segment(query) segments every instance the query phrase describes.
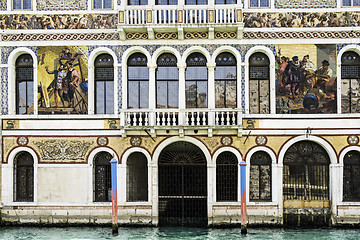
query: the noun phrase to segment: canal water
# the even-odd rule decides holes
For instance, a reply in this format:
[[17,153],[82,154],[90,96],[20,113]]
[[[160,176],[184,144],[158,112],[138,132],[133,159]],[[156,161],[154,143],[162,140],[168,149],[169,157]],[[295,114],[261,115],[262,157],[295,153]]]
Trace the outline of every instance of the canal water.
[[119,234],[115,236],[111,234],[111,227],[82,227],[60,228],[47,228],[25,227],[0,227],[0,239],[13,240],[31,240],[35,239],[48,240],[72,240],[118,239],[131,240],[144,239],[149,240],[168,239],[177,240],[183,239],[200,240],[204,239],[215,240],[227,240],[244,239],[248,240],[257,239],[257,240],[264,239],[296,239],[301,240],[305,239],[314,240],[320,239],[325,240],[340,240],[344,239],[349,240],[356,239],[360,239],[360,229],[336,229],[332,228],[324,229],[292,229],[270,228],[249,228],[246,235],[240,234],[240,228],[218,229],[208,228],[210,229],[198,228],[123,228],[119,228]]

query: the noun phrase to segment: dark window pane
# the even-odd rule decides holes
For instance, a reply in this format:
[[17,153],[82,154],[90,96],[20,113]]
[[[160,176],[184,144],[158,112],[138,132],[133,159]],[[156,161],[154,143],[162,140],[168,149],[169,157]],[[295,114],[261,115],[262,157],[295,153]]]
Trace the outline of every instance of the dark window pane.
[[343,0],[343,6],[351,6],[351,0]]
[[107,9],[111,9],[112,7],[112,0],[104,0],[104,8]]
[[13,9],[21,9],[21,0],[13,0]]
[[269,0],[260,0],[260,7],[269,7]]
[[179,91],[178,82],[176,81],[169,81],[168,84],[168,108],[178,108],[179,106],[179,96],[178,98]]
[[23,0],[23,5],[24,3],[23,9],[31,9],[31,0]]
[[197,88],[198,92],[198,96],[197,107],[200,108],[207,108],[207,88],[208,86],[207,81],[198,81]]
[[353,0],[353,6],[360,6],[360,0]]
[[102,7],[102,0],[94,0],[93,4],[94,2],[94,8],[97,9],[101,9]]
[[226,81],[225,88],[226,108],[236,108],[236,81]]
[[106,94],[106,114],[113,114],[114,112],[114,82],[112,81],[107,81],[105,82]]
[[100,152],[95,155],[94,160],[94,201],[97,202],[107,202],[111,201],[111,168],[110,161],[112,158],[111,154],[110,154],[106,152]]
[[148,175],[147,160],[143,153],[133,153],[128,157],[127,164],[127,201],[133,202],[138,201],[148,201]]
[[258,4],[258,0],[250,0],[250,7],[259,7]]

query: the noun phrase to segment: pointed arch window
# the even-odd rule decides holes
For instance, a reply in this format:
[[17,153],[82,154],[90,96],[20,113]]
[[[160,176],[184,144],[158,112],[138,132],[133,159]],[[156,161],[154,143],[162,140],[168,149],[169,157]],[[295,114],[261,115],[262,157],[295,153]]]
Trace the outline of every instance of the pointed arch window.
[[15,156],[14,163],[14,202],[34,202],[34,161],[32,155],[29,153],[24,151],[19,153]]
[[270,113],[270,75],[269,71],[270,67],[269,66],[270,62],[268,57],[263,53],[258,52],[251,55],[249,61],[249,109],[250,113],[255,114],[266,114]]
[[271,157],[265,151],[259,151],[254,153],[251,157],[250,162],[250,191],[249,195],[251,201],[271,201]]
[[236,58],[230,53],[225,52],[218,55],[216,59],[215,78],[215,108],[236,108],[236,91],[237,67]]
[[140,53],[135,53],[130,56],[127,63],[128,65],[128,108],[130,109],[135,108],[133,109],[149,108],[149,72],[147,65],[147,58],[144,54]]
[[217,157],[216,162],[216,201],[220,202],[229,201],[237,201],[238,177],[238,164],[237,157],[233,153],[229,152],[223,152]]
[[360,152],[356,151],[349,151],[344,157],[343,183],[343,201],[354,201],[359,202],[360,200],[360,177],[359,179],[360,171]]
[[177,61],[176,57],[172,54],[168,53],[164,53],[159,57],[157,61],[156,82],[156,104],[157,108],[179,108],[179,101],[178,97],[179,93],[179,75],[177,65]]
[[18,114],[25,115],[34,114],[34,90],[33,86],[34,82],[33,77],[33,60],[30,54],[23,54],[17,58],[16,63],[16,113]]
[[100,54],[95,60],[95,97],[96,95],[95,104],[95,110],[96,114],[114,114],[114,62],[112,56],[108,54]]
[[94,175],[94,202],[110,202],[111,200],[111,167],[110,162],[112,158],[111,154],[107,152],[100,152],[95,155],[93,162],[94,162],[94,167],[93,171]]
[[186,108],[207,108],[208,104],[208,82],[207,80],[208,76],[207,65],[206,67],[207,62],[206,58],[203,54],[199,53],[193,53],[188,56],[186,61],[187,65],[185,76],[186,82],[185,80],[186,94]]
[[129,155],[127,162],[127,201],[130,202],[144,201],[148,201],[148,179],[147,160],[146,156],[142,153],[136,152]]
[[343,54],[341,58],[341,99],[342,105],[341,103],[341,108],[342,113],[359,113],[360,111],[360,58],[357,53],[352,51],[348,51]]

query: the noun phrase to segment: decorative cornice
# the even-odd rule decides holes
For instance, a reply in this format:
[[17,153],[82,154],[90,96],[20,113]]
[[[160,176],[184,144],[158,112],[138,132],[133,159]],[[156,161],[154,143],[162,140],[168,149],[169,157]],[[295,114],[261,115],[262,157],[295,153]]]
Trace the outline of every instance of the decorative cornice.
[[274,32],[266,32],[262,31],[256,32],[248,32],[244,31],[243,39],[248,39],[332,39],[355,38],[359,38],[360,36],[360,31],[302,31]]
[[119,40],[119,35],[116,33],[80,33],[82,34],[76,33],[60,33],[62,34],[56,33],[49,33],[43,34],[31,33],[20,33],[18,34],[4,34],[0,35],[1,37],[1,41],[68,41],[81,40],[85,41],[102,40]]

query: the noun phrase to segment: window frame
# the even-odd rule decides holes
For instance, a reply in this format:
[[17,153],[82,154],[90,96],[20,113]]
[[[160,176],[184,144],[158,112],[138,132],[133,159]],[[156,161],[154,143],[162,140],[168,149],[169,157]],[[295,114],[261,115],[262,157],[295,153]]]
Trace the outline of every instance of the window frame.
[[[110,1],[111,3],[111,8],[104,8],[104,5],[106,4],[104,4],[106,0],[92,0],[92,9],[95,10],[113,10],[114,8],[114,2],[113,0],[107,0]],[[95,8],[95,4],[96,6],[95,2],[97,1],[101,2],[101,8]]]
[[341,7],[345,8],[350,7],[360,7],[360,3],[359,1],[359,5],[354,5],[354,0],[348,0],[350,1],[350,5],[346,5],[342,4],[344,3],[344,0],[342,0],[341,3]]
[[[126,161],[126,202],[148,202],[149,200],[149,192],[148,169],[148,160],[144,153],[140,152],[132,152],[128,157]],[[139,170],[141,165],[143,173],[136,172],[136,176],[130,179],[130,175],[134,172],[130,172],[134,169],[134,165]],[[130,184],[132,187],[135,185],[134,182],[137,183],[137,187],[140,185],[144,185],[146,187],[144,187],[139,190],[138,188],[134,189],[130,189]],[[145,180],[146,182],[139,180],[139,176],[142,176]],[[142,193],[138,194],[137,199],[134,195],[134,192],[138,193],[140,192]],[[134,161],[139,161],[139,162],[135,163],[131,163]],[[139,158],[142,162],[140,164]],[[145,197],[142,200],[141,197]],[[129,166],[129,165],[133,167],[129,167]],[[130,182],[132,179],[131,184]]]
[[[20,55],[16,58],[15,65],[15,113],[18,115],[33,115],[35,112],[35,100],[36,100],[33,92],[34,90],[34,83],[35,85],[34,76],[34,69],[33,65],[34,61],[32,57],[29,53],[25,53]],[[26,104],[26,109],[25,113],[19,113],[20,107],[19,109],[20,103],[20,89],[19,84],[25,82],[26,90],[26,99],[24,100]],[[19,78],[19,69],[27,69],[31,75],[32,79],[23,79]],[[21,59],[22,58],[27,59],[31,59],[31,60],[27,66],[25,63],[23,67],[20,63]],[[32,105],[27,104],[29,103],[28,99],[29,99],[28,95],[29,91],[32,96]],[[33,112],[27,113],[27,110],[32,106],[34,108]]]
[[[29,152],[25,151],[21,151],[16,154],[16,155],[14,159],[13,166],[14,167],[13,172],[13,201],[16,202],[34,202],[35,194],[35,162],[33,157]],[[19,171],[20,167],[26,171],[25,181],[26,187],[25,186],[26,191],[25,195],[27,195],[23,198],[21,198],[19,194],[20,190],[19,186],[20,184],[19,175]],[[20,165],[19,162],[21,160],[25,162],[25,164]],[[31,160],[31,166],[26,164],[28,164],[28,160]],[[30,172],[31,176],[28,176],[28,170],[32,170]],[[20,159],[21,157],[27,158],[29,159]]]
[[[114,114],[115,110],[115,100],[114,87],[115,83],[114,78],[115,74],[114,67],[114,61],[113,57],[109,54],[107,53],[106,53],[98,55],[95,59],[94,64],[94,86],[95,90],[94,99],[95,106],[94,107],[95,114]],[[107,90],[107,88],[105,88],[107,82],[112,82],[112,88],[108,90],[113,92],[113,97],[112,102],[113,106],[112,108],[112,112],[108,112],[106,111],[107,107],[107,98],[108,94],[106,94],[108,91],[104,91],[104,113],[98,113],[97,108],[98,104],[97,93],[97,84],[98,82],[102,82],[105,84],[104,89],[105,90],[106,89]],[[112,79],[109,78],[107,79],[98,78],[97,75],[97,69],[112,69]],[[111,57],[111,65],[109,64],[100,64],[96,61],[101,58],[106,58],[106,57],[110,59]]]
[[[251,158],[250,159],[249,180],[249,201],[254,202],[272,202],[272,190],[273,186],[272,180],[273,182],[272,175],[272,160],[270,155],[266,152],[262,150],[259,150],[252,154]],[[257,166],[256,170],[258,174],[259,178],[257,179],[260,187],[262,184],[261,179],[263,173],[261,170],[261,166],[269,166],[269,172],[268,174],[270,186],[270,191],[269,189],[270,194],[269,199],[265,199],[261,198],[261,188],[259,187],[258,192],[259,190],[259,198],[255,199],[251,198],[252,187],[252,183],[251,178],[252,171],[251,171],[253,166]],[[266,160],[265,158],[261,159],[254,157],[259,157],[256,155],[263,155],[260,157],[265,157],[266,155]]]
[[[111,166],[110,161],[112,158],[111,154],[105,151],[100,151],[94,156],[93,161],[93,170],[92,168],[93,174],[93,202],[111,202],[111,198],[112,194],[111,189]],[[104,197],[107,198],[107,201],[103,201],[97,194],[100,190],[96,189],[99,185],[99,177],[100,177],[97,173],[97,167],[101,166],[106,168],[105,169],[105,177],[103,176],[105,187],[105,188],[109,189],[104,193],[108,196]],[[103,160],[106,156],[108,159]],[[109,160],[107,164],[106,160]],[[102,157],[104,158],[99,158]]]
[[[356,178],[360,177],[356,174],[355,174],[353,170],[354,166],[357,166],[358,170],[360,170],[360,152],[355,150],[351,150],[344,155],[343,160],[343,175],[342,173],[343,178],[343,182],[342,191],[343,189],[342,200],[344,202],[360,202],[360,195],[358,196],[351,195],[346,193],[346,186],[348,186],[346,180],[346,173],[345,171],[347,166],[351,168],[350,173],[350,180],[349,178],[352,187],[357,186],[359,194],[360,192],[360,185],[355,182]],[[350,158],[349,154],[354,154],[356,158],[356,160]]]
[[270,0],[267,0],[267,5],[269,5],[265,7],[261,6],[261,2],[262,0],[256,0],[256,1],[257,1],[257,6],[251,6],[251,2],[255,0],[249,0],[248,2],[248,6],[249,8],[253,8],[266,9],[271,7],[270,4],[271,4]]
[[[341,72],[340,76],[341,86],[340,96],[341,100],[341,113],[350,114],[360,113],[360,107],[357,107],[354,112],[352,111],[354,106],[359,106],[360,102],[360,98],[355,102],[358,104],[352,104],[353,95],[352,93],[354,89],[353,86],[352,82],[355,81],[357,82],[360,81],[360,56],[357,52],[353,51],[346,51],[341,57]],[[346,66],[349,67],[356,67],[357,65],[357,72],[358,70],[357,76],[346,75],[344,69]],[[347,96],[343,95],[344,88],[344,84],[345,82],[348,87],[347,92]],[[342,110],[344,109],[346,110],[346,102],[348,102],[348,111],[344,111]],[[345,59],[349,57],[353,57],[354,61],[347,59]],[[354,58],[356,57],[357,59]]]
[[[239,175],[238,177],[239,170],[239,166],[237,156],[233,153],[229,151],[224,151],[219,154],[216,159],[216,202],[238,202],[238,191]],[[232,196],[226,196],[229,198],[224,197],[220,197],[220,194],[225,192],[225,188],[224,185],[229,185],[229,183],[233,183],[231,187],[230,194]],[[231,159],[224,159],[224,157],[228,157],[231,156]],[[221,177],[225,175],[225,178]],[[232,179],[233,176],[236,179]],[[222,161],[224,163],[219,163]]]
[[33,2],[32,0],[28,0],[30,1],[30,8],[25,9],[24,6],[24,1],[26,0],[20,0],[21,2],[21,8],[15,8],[14,5],[15,7],[14,1],[15,1],[17,0],[12,0],[11,3],[11,7],[13,11],[32,11],[33,9]]

